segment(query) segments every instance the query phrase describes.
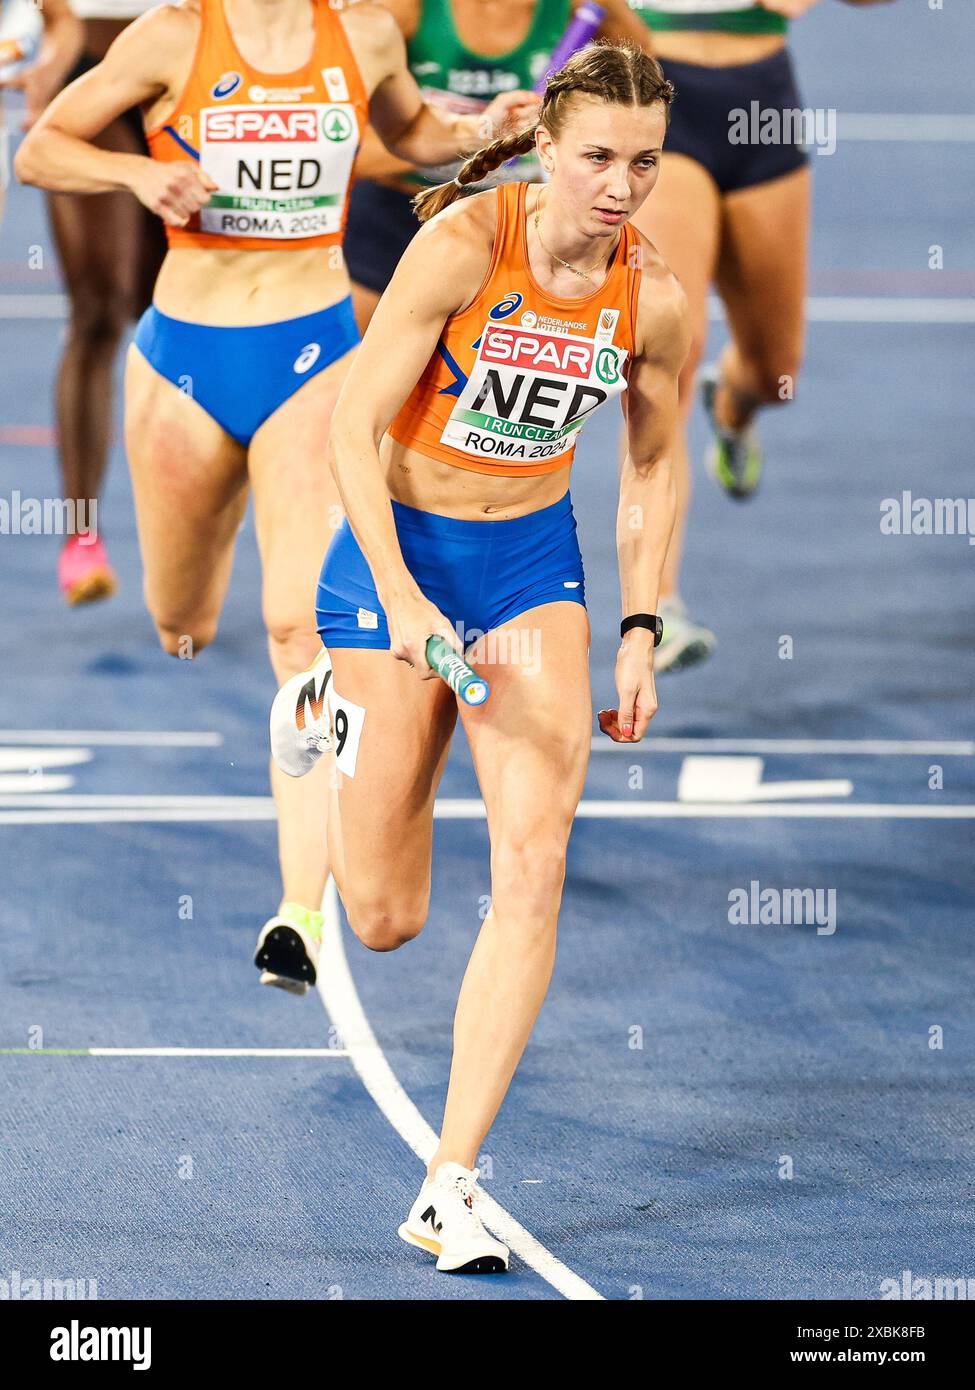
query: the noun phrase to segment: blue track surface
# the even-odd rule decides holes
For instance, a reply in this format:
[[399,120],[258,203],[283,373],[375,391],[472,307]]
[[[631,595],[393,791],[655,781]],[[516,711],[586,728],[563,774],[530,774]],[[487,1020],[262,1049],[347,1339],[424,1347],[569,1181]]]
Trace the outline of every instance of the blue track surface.
[[[666,803],[660,816],[580,818],[572,836],[556,979],[483,1159],[486,1191],[605,1298],[877,1298],[883,1278],[975,1276],[969,1183],[975,1059],[972,819],[679,815],[677,783],[685,758],[715,751],[693,744],[593,756],[585,800]],[[113,602],[69,614],[55,591],[56,537],[0,536],[4,678],[0,686],[0,1048],[68,1048],[153,1046],[319,1048],[335,1045],[322,1004],[259,990],[250,958],[256,931],[278,894],[274,826],[269,820],[184,823],[66,822],[73,799],[37,819],[50,776],[72,778],[64,797],[266,797],[265,716],[273,690],[261,627],[256,546],[247,523],[218,642],[195,662],[165,659],[145,615],[128,477],[117,447],[99,520],[122,585]],[[662,683],[656,738],[809,739],[808,751],[764,753],[764,782],[849,779],[849,795],[788,796],[788,803],[929,808],[975,804],[972,752],[824,750],[820,740],[966,741],[973,737],[972,550],[965,536],[882,536],[878,517],[885,496],[956,497],[969,492],[971,324],[814,322],[798,404],[763,423],[770,464],[760,499],[737,508],[701,478],[690,531],[684,596],[721,639],[711,663]],[[421,1165],[365,1092],[349,1058],[151,1058],[0,1056],[4,1143],[0,1160],[0,1276],[97,1278],[100,1297],[553,1298],[553,1286],[519,1260],[507,1279],[445,1278],[394,1234],[415,1193]],[[975,142],[853,142],[818,160],[813,294],[960,298],[975,286]],[[433,907],[424,935],[395,956],[374,956],[345,936],[355,987],[389,1064],[427,1121],[438,1126],[449,1062],[452,1010],[489,882],[484,821],[442,819],[437,826]],[[858,14],[826,0],[795,31],[805,100],[844,112],[965,113],[970,100],[962,4],[933,12],[919,0]],[[2,319],[0,495],[57,495],[54,451],[11,427],[47,426],[60,323],[49,318]],[[616,416],[590,425],[574,480],[594,630],[592,670],[595,705],[614,702]],[[49,736],[15,742],[10,730],[212,731],[220,740],[199,748],[69,742],[91,756],[13,785],[17,749],[57,747]],[[15,187],[0,238],[0,295],[55,293],[56,275],[25,270],[31,245],[52,254],[40,196]],[[835,889],[836,929],[729,923],[729,893],[751,885]],[[478,794],[460,734],[441,791],[448,798]],[[944,282],[926,268],[931,244],[945,247]],[[779,659],[781,636],[793,638],[793,659]]]

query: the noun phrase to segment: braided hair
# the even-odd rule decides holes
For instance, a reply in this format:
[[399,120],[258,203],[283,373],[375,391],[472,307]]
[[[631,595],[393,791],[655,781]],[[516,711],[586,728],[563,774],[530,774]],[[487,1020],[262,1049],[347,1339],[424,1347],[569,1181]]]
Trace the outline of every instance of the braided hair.
[[553,139],[557,139],[565,122],[567,108],[574,95],[592,96],[609,103],[627,106],[649,106],[659,102],[664,105],[668,120],[676,89],[665,77],[659,63],[648,53],[631,42],[609,43],[594,40],[572,54],[563,67],[549,77],[537,116],[530,127],[504,135],[480,149],[465,161],[455,179],[424,190],[414,197],[412,204],[419,221],[425,222],[462,196],[465,188],[476,184],[512,158],[529,153],[535,146],[535,130],[542,125]]

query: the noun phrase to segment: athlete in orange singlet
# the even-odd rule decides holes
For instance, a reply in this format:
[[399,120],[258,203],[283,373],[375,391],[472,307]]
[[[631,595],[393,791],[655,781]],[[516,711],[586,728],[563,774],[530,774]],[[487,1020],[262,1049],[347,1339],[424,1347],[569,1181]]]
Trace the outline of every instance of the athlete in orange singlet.
[[584,579],[567,485],[575,442],[589,414],[609,399],[621,402],[629,446],[621,473],[617,537],[623,621],[615,673],[619,707],[599,714],[602,730],[620,743],[639,740],[656,708],[653,667],[658,589],[676,506],[670,452],[677,415],[677,379],[690,341],[683,291],[631,219],[654,187],[672,91],[653,58],[633,45],[590,44],[549,80],[536,128],[496,141],[464,165],[456,179],[471,186],[507,160],[535,148],[550,181],[544,186],[515,182],[461,200],[457,181],[419,195],[418,212],[429,220],[409,245],[373,317],[336,409],[329,451],[347,516],[326,558],[319,587],[319,629],[332,662],[343,849],[332,861],[351,927],[366,945],[381,952],[402,946],[422,929],[429,909],[433,803],[458,713],[458,699],[425,665],[427,638],[439,634],[491,682],[487,704],[459,707],[486,806],[491,846],[492,906],[479,932],[457,1003],[451,1075],[439,1145],[400,1236],[437,1255],[440,1270],[506,1269],[508,1250],[483,1229],[476,1210],[476,1158],[520,1058],[551,979],[568,836],[585,777],[592,724]]
[[[341,511],[323,455],[334,402],[358,341],[341,244],[351,169],[368,119],[395,153],[424,164],[449,159],[484,142],[480,119],[438,112],[426,106],[406,66],[403,41],[394,20],[382,6],[364,2],[340,13],[324,0],[187,0],[155,9],[123,31],[98,65],[64,90],[25,139],[15,164],[21,179],[55,190],[90,194],[125,187],[166,223],[170,248],[126,366],[126,438],[145,573],[145,597],[165,651],[193,657],[214,637],[231,570],[234,547],[251,485],[263,571],[263,607],[272,664],[279,683],[307,665],[317,647],[312,597],[321,555]],[[312,939],[321,928],[320,901],[328,869],[322,810],[329,797],[324,768],[300,785],[271,770],[278,815],[283,894],[277,915]],[[92,141],[105,126],[134,105],[142,106],[152,158],[98,148]],[[499,96],[482,118],[490,124],[536,105],[528,93]]]

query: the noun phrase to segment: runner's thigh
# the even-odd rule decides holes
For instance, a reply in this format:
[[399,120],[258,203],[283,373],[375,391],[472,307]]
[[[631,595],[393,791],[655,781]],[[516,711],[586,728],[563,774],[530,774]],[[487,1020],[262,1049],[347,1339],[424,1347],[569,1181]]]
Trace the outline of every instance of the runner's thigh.
[[355,726],[357,710],[363,712],[353,777],[339,773],[339,803],[344,862],[343,899],[355,927],[357,911],[362,921],[393,907],[414,921],[417,931],[424,922],[429,899],[434,801],[456,719],[456,698],[440,679],[421,681],[417,673],[386,650],[331,647],[335,700],[339,708],[351,707],[349,728]]

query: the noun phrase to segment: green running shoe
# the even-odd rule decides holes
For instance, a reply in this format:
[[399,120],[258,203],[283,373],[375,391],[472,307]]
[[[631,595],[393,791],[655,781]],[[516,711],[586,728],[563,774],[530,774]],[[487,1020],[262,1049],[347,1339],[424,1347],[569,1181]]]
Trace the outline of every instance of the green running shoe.
[[279,912],[265,923],[260,934],[254,961],[256,967],[262,970],[260,983],[280,988],[302,997],[317,980],[317,965],[324,920],[322,912],[310,910],[294,902],[285,902]]
[[749,498],[755,491],[760,481],[763,464],[763,455],[757,432],[753,425],[741,431],[727,430],[718,423],[715,413],[715,400],[720,378],[717,368],[711,368],[701,373],[701,393],[702,401],[714,438],[706,457],[708,470],[728,495],[738,500]]
[[654,671],[659,672],[683,670],[706,659],[715,648],[717,640],[714,633],[689,619],[682,601],[677,596],[660,601],[658,611],[663,620],[663,631],[661,641],[654,653]]

